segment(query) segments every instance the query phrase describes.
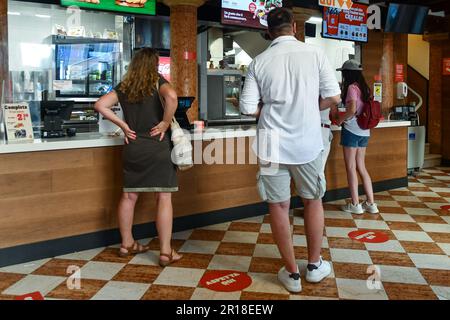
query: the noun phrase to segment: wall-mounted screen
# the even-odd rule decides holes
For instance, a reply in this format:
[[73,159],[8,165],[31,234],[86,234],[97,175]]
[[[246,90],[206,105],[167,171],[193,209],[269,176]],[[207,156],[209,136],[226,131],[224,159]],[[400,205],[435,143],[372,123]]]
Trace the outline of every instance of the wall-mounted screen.
[[324,7],[322,36],[325,38],[330,38],[339,40],[343,40],[359,42],[368,42],[367,10],[368,6],[360,4],[354,3],[353,4],[351,9],[341,9],[329,7]]
[[82,8],[97,10],[112,11],[127,13],[141,14],[146,15],[155,15],[156,7],[156,0],[88,0],[61,0],[61,6],[76,6]]
[[246,27],[258,28],[262,29],[267,28],[267,15],[272,9],[283,6],[283,0],[222,0],[221,18],[222,24],[235,25]]
[[389,6],[387,18],[384,32],[408,33],[411,34],[423,34],[424,30],[425,22],[428,14],[429,8],[425,6],[414,5],[404,4],[395,4],[391,3]]

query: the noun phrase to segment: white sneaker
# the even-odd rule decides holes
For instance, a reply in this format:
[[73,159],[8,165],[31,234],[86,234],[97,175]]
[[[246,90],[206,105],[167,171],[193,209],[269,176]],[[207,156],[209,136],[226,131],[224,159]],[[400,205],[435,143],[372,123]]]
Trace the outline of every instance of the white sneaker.
[[306,281],[313,283],[318,283],[331,274],[331,266],[329,262],[322,260],[322,256],[320,260],[321,263],[319,267],[316,266],[312,264],[308,264],[307,266],[306,273]]
[[293,292],[296,293],[301,292],[302,289],[301,284],[300,273],[289,273],[284,267],[279,270],[278,275],[278,279],[284,286],[289,292]]
[[375,214],[379,213],[379,211],[376,203],[369,204],[366,200],[362,205],[364,211],[365,210],[367,212],[371,214]]
[[356,205],[355,205],[351,203],[347,203],[346,205],[341,207],[341,208],[344,212],[361,215],[362,214],[364,213],[363,207],[359,203]]

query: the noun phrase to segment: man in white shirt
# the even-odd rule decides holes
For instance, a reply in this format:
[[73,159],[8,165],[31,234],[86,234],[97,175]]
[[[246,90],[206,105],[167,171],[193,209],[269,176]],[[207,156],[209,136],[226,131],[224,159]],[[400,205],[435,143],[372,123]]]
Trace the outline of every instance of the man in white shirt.
[[259,159],[260,169],[257,178],[258,191],[262,199],[269,204],[272,233],[285,264],[278,274],[278,278],[288,291],[301,292],[300,275],[294,252],[290,228],[289,211],[291,194],[290,183],[293,177],[297,192],[302,199],[305,206],[305,229],[307,238],[309,262],[306,273],[306,280],[310,282],[319,282],[331,273],[331,265],[322,259],[320,255],[323,237],[324,223],[323,209],[321,199],[325,192],[325,178],[323,170],[323,146],[320,109],[324,110],[340,102],[340,90],[334,73],[324,53],[319,49],[299,41],[294,36],[296,32],[296,26],[291,10],[284,8],[277,8],[268,13],[268,31],[273,41],[269,48],[254,59],[249,68],[240,102],[241,113],[259,116],[257,142],[253,147]]

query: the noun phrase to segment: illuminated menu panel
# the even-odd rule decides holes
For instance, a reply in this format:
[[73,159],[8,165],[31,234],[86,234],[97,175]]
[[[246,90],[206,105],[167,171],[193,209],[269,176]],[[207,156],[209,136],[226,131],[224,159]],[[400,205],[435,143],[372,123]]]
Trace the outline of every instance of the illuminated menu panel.
[[262,29],[267,28],[267,15],[272,9],[283,6],[283,0],[222,0],[222,9],[221,13],[222,17],[222,24],[237,25],[245,27],[260,28]]
[[329,7],[324,7],[322,36],[326,38],[362,42],[368,42],[367,7],[368,6],[354,3],[351,9],[341,9]]
[[76,6],[82,8],[92,9],[96,10],[113,11],[128,13],[131,13],[147,15],[155,15],[156,7],[156,0],[61,0],[61,6]]

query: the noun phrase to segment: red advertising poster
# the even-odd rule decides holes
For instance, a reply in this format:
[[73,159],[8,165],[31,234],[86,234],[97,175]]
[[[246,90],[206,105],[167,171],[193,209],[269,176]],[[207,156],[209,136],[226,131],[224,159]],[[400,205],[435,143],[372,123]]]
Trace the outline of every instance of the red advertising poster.
[[169,57],[160,57],[159,60],[159,73],[164,76],[165,79],[169,81],[170,81],[170,62],[171,58]]
[[395,71],[395,82],[404,82],[404,65],[402,64],[396,64]]
[[367,7],[368,6],[354,3],[350,10],[330,7],[324,7],[323,24],[323,37],[344,40],[363,42],[368,42]]
[[450,58],[444,58],[443,61],[443,75],[448,76],[450,75]]
[[248,27],[261,28],[267,28],[267,14],[273,9],[277,7],[282,7],[283,3],[283,0],[222,0],[222,8],[221,12],[222,18],[222,24],[236,25]]

